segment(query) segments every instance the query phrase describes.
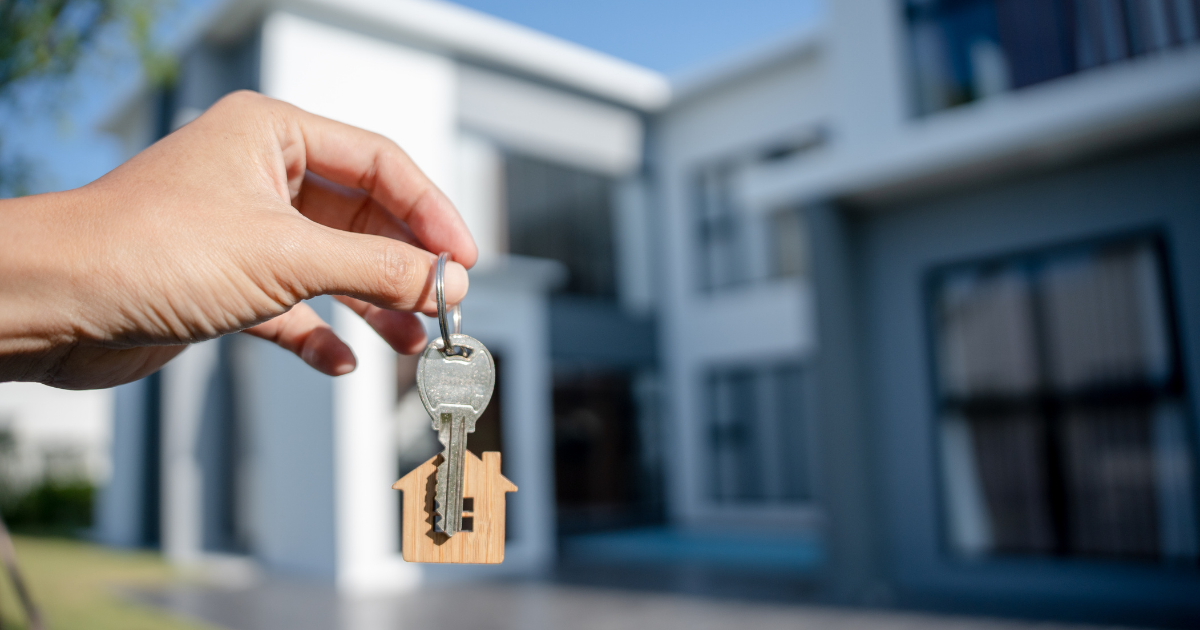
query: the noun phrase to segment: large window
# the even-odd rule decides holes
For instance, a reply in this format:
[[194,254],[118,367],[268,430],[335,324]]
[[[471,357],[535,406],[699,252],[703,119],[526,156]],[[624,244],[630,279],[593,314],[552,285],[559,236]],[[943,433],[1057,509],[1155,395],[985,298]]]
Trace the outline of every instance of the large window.
[[950,547],[962,555],[1019,554],[1197,561],[1197,538],[1194,436],[1174,327],[1164,247],[1152,234],[944,268],[933,274],[929,296],[935,343],[943,501]]
[[917,113],[927,113],[1102,65],[1174,47],[1196,44],[1200,39],[1200,0],[906,0],[905,4],[914,72]]
[[528,157],[514,154],[505,158],[505,193],[510,253],[551,259],[563,263],[569,272],[566,293],[609,298],[616,295],[613,231],[613,181],[607,177]]
[[805,371],[800,364],[785,363],[778,365],[717,369],[710,372],[705,381],[706,406],[708,410],[710,497],[716,503],[736,503],[780,504],[804,502],[811,498],[807,403]]

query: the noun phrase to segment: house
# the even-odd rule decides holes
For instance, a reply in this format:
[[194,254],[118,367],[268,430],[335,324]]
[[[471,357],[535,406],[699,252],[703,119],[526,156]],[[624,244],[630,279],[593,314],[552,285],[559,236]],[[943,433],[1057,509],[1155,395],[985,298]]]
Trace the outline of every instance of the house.
[[482,460],[468,450],[465,458],[462,529],[452,537],[435,531],[433,525],[436,469],[442,455],[435,456],[397,481],[392,487],[404,494],[401,520],[402,554],[406,562],[441,562],[498,564],[504,561],[506,504],[506,493],[517,491],[517,487],[501,474],[501,453],[484,451]]
[[118,390],[113,452],[142,454],[114,460],[112,489],[141,517],[107,529],[115,543],[158,544],[179,564],[231,553],[274,573],[312,576],[348,589],[399,587],[430,578],[542,572],[560,560],[634,567],[622,575],[738,593],[985,613],[1194,627],[1200,620],[1200,462],[1200,188],[1200,12],[1194,0],[1087,4],[1025,0],[867,0],[829,3],[823,21],[676,81],[460,7],[427,0],[278,1],[225,4],[187,50],[176,89],[130,102],[109,124],[136,150],[155,137],[145,112],[160,112],[160,133],[196,114],[230,89],[252,88],[393,137],[451,194],[485,252],[464,305],[467,331],[496,351],[498,390],[475,446],[505,452],[504,475],[522,486],[507,512],[507,560],[496,568],[404,564],[391,481],[434,455],[407,359],[394,357],[362,324],[324,299],[314,303],[359,354],[359,371],[329,380],[258,340],[233,338],[194,347],[156,378]]
[[[1200,32],[1196,3],[1173,3],[1171,12],[1153,13],[1150,2],[1121,5],[1013,0],[829,2],[825,23],[675,83],[671,104],[653,117],[647,186],[656,192],[661,370],[669,405],[666,495],[671,526],[739,531],[745,540],[809,531],[819,537],[826,557],[815,578],[826,598],[841,601],[930,607],[951,610],[1191,627],[1200,622],[1200,536],[1197,504],[1200,332]],[[619,535],[585,540],[596,555],[620,549]]]

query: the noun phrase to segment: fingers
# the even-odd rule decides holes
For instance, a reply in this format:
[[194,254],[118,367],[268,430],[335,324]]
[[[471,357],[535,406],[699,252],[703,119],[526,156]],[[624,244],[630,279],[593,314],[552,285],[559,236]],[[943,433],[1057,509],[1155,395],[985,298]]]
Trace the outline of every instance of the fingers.
[[282,315],[248,329],[245,332],[272,342],[300,357],[306,363],[326,375],[337,376],[351,372],[356,367],[356,360],[349,346],[344,343],[310,306],[304,303],[299,303]]
[[[436,315],[436,297],[434,291],[434,275],[437,257],[428,252],[390,238],[340,231],[310,224],[312,228],[303,247],[286,247],[282,254],[291,258],[284,263],[291,269],[299,268],[299,277],[304,278],[306,295],[329,294],[349,296],[387,310],[414,311]],[[468,275],[463,265],[450,260],[445,267],[445,295],[448,305],[461,302],[468,290]]]
[[[468,267],[474,266],[477,256],[476,246],[459,214],[448,199],[395,143],[380,135],[318,116],[289,106],[290,114],[299,125],[299,139],[292,125],[284,125],[280,142],[285,149],[299,141],[304,147],[303,163],[308,170],[340,186],[362,190],[383,209],[404,223],[427,249],[434,252],[450,252],[456,261]],[[325,197],[326,210],[318,214],[328,220],[332,213],[350,214],[350,221],[334,221],[326,224],[346,230],[364,210],[369,214],[376,212],[355,199]],[[361,228],[387,225],[377,220],[359,220]],[[312,211],[316,204],[305,203]]]
[[420,241],[406,224],[363,191],[336,184],[310,172],[305,177],[299,195],[291,202],[301,214],[320,224],[337,229],[365,234],[373,234],[395,239],[420,247]]
[[385,310],[362,301],[338,295],[337,300],[348,307],[361,317],[398,353],[411,355],[419,352],[426,346],[426,334],[423,326],[413,313]]

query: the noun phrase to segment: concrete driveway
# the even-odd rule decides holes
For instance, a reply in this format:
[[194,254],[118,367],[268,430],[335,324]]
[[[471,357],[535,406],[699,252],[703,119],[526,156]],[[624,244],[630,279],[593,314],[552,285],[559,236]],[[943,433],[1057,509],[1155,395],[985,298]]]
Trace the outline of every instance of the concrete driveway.
[[135,595],[139,601],[231,630],[613,630],[625,629],[656,630],[1016,630],[1084,629],[1089,626],[1020,622],[1004,620],[714,599],[676,594],[651,593],[533,582],[480,583],[425,587],[407,594],[357,599],[338,597],[329,587],[306,584],[271,582],[238,589],[192,586]]

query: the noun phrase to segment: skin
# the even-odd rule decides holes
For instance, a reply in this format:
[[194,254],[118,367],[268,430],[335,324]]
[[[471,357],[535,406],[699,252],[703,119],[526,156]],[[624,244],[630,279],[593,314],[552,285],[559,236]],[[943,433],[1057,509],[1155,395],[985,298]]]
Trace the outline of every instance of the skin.
[[362,317],[398,352],[412,354],[424,348],[425,334],[414,312],[437,313],[432,287],[435,252],[450,252],[445,291],[449,304],[463,300],[468,286],[466,269],[476,263],[477,249],[457,210],[394,142],[376,134],[332,121],[252,92],[228,95],[201,116],[89,185],[70,191],[0,201],[0,381],[34,381],[69,389],[104,388],[132,381],[156,371],[190,344],[241,330],[280,345],[326,375],[341,375],[355,369],[354,353],[303,300],[329,293]]

